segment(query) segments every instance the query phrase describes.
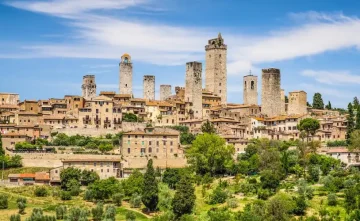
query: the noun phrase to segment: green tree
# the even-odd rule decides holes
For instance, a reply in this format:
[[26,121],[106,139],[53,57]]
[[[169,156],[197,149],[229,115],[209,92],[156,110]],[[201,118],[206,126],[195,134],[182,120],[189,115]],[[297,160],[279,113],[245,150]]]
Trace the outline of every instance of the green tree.
[[101,143],[99,146],[99,150],[103,153],[113,150],[113,148],[112,144]]
[[202,133],[207,133],[211,134],[216,133],[216,130],[213,124],[208,120],[206,120],[206,122],[202,124],[201,129]]
[[350,146],[348,148],[351,150],[359,150],[360,148],[360,130],[356,130],[352,132],[350,136]]
[[30,217],[25,220],[28,221],[54,221],[57,219],[53,216],[44,215],[42,209],[40,208],[34,208],[32,212]]
[[226,172],[226,167],[228,164],[233,162],[234,147],[231,145],[227,145],[224,139],[215,134],[210,134],[206,133],[204,134],[198,135],[193,143],[186,153],[189,163],[194,167],[197,174],[203,174],[209,173],[212,175],[218,174],[222,174]]
[[10,221],[21,221],[21,216],[18,214],[14,214],[10,216]]
[[60,220],[65,219],[67,212],[67,207],[62,205],[58,206],[57,205],[55,212],[56,210],[56,219]]
[[291,197],[286,194],[282,193],[278,193],[278,194],[271,198],[266,202],[266,215],[267,219],[265,220],[274,221],[285,221],[289,220],[289,216],[290,212],[294,209],[296,205],[295,204]]
[[159,183],[159,199],[158,208],[162,211],[171,211],[172,207],[171,202],[172,204],[173,197],[173,193],[165,183]]
[[121,206],[123,197],[123,194],[121,193],[115,193],[112,197],[113,202],[118,206]]
[[335,193],[331,193],[329,194],[328,195],[327,200],[327,204],[330,206],[336,206],[337,204],[337,197]]
[[325,107],[326,109],[331,110],[332,110],[331,102],[329,100],[328,103]]
[[123,116],[122,121],[127,122],[138,122],[138,118],[135,114],[131,113],[125,113]]
[[142,203],[142,199],[141,195],[135,192],[131,197],[129,202],[131,207],[132,208],[140,208]]
[[35,196],[40,197],[46,197],[48,194],[47,189],[45,187],[41,186],[40,187],[36,187],[34,193]]
[[136,219],[136,214],[132,211],[128,211],[126,214],[126,221],[135,221]]
[[60,175],[61,183],[61,188],[65,190],[70,190],[70,189],[71,182],[75,182],[73,180],[80,182],[81,174],[81,170],[73,167],[69,167],[61,171]]
[[90,214],[90,213],[87,209],[76,207],[71,207],[68,214],[66,221],[87,221]]
[[150,159],[147,165],[147,169],[144,175],[144,184],[142,192],[142,201],[144,205],[149,209],[147,210],[153,211],[157,208],[158,200],[158,183],[156,179],[154,167],[153,169],[153,163],[152,159]]
[[0,194],[0,209],[7,209],[8,207],[8,195],[1,193]]
[[348,145],[351,145],[351,142],[350,137],[352,132],[354,131],[355,123],[353,109],[353,107],[351,103],[348,104],[348,108],[347,125],[346,134],[346,138]]
[[24,213],[26,206],[26,202],[27,202],[26,198],[22,197],[19,197],[16,202],[17,202],[17,205],[19,210],[19,214],[24,214]]
[[356,130],[360,130],[360,106],[359,104],[356,110],[356,121],[355,128]]
[[108,205],[105,210],[104,217],[103,221],[115,221],[116,215],[116,208],[114,206],[110,205]]
[[180,180],[180,176],[179,169],[175,168],[166,168],[166,169],[163,174],[162,182],[168,184],[171,189],[175,189],[176,185],[179,181]]
[[261,174],[260,179],[262,188],[267,189],[269,189],[275,191],[280,184],[280,179],[279,175],[270,170],[264,170],[260,172],[262,173]]
[[82,184],[87,186],[91,184],[100,179],[99,175],[96,172],[87,170],[83,170],[81,173],[81,177],[80,180]]
[[359,106],[359,101],[357,97],[355,96],[353,100],[353,105],[355,109],[358,109],[360,105]]
[[141,194],[143,189],[144,183],[144,177],[142,173],[138,170],[134,170],[130,176],[129,177],[129,178],[122,182],[122,185],[124,190],[125,196],[126,196],[130,197],[131,196],[135,193]]
[[313,98],[313,102],[312,107],[315,109],[324,109],[324,103],[322,97],[323,96],[319,93],[315,93]]
[[102,180],[98,180],[96,181],[92,184],[89,187],[90,190],[93,191],[93,196],[95,200],[102,200],[109,199],[113,194],[118,192],[121,191],[121,187],[119,181],[113,177],[110,177],[110,178]]
[[294,214],[299,215],[304,215],[306,211],[307,206],[306,201],[306,199],[304,195],[301,195],[299,196],[294,199],[295,201],[295,207],[293,211]]
[[183,176],[177,185],[175,194],[173,199],[172,202],[173,213],[174,213],[176,217],[180,217],[185,214],[191,214],[192,211],[195,204],[196,197],[195,194],[195,189],[192,184],[190,180]]
[[0,132],[0,155],[4,155],[5,153],[5,152],[2,145],[2,135]]
[[306,133],[307,139],[307,141],[310,135],[313,136],[315,135],[317,130],[320,128],[320,124],[318,120],[311,118],[306,118],[301,120],[298,126],[298,128],[300,131],[304,131]]
[[213,191],[211,195],[209,197],[209,204],[221,204],[225,202],[228,196],[227,192],[221,187],[219,186],[217,186]]
[[92,216],[94,221],[101,221],[102,217],[104,212],[103,205],[102,203],[97,203],[96,207],[91,209]]

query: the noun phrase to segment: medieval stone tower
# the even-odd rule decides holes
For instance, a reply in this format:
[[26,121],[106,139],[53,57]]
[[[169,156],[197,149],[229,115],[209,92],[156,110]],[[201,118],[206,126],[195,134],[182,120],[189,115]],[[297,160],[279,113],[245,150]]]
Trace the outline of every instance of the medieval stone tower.
[[171,85],[160,85],[160,100],[166,100],[167,98],[171,96]]
[[258,81],[257,76],[251,75],[252,74],[243,77],[243,98],[244,104],[253,104],[257,105],[258,103],[258,94],[257,87]]
[[121,56],[121,61],[119,64],[119,79],[120,77],[119,90],[120,94],[128,94],[132,95],[132,80],[133,70],[131,60],[131,58],[129,54],[125,54]]
[[269,117],[273,117],[276,116],[281,115],[282,112],[281,107],[282,109],[281,100],[281,89],[280,85],[281,79],[280,70],[275,68],[270,68],[268,69],[262,69],[262,97],[261,112]]
[[299,114],[302,115],[307,113],[307,93],[304,91],[294,91],[289,93],[288,113],[290,115],[295,115]]
[[186,64],[186,72],[185,93],[185,102],[190,103],[190,106],[187,113],[191,118],[200,119],[202,118],[202,63],[198,62],[189,62],[187,63]]
[[206,53],[206,57],[205,61],[206,63],[205,78],[206,90],[214,93],[221,97],[222,104],[227,104],[227,65],[226,67],[227,59],[227,45],[224,44],[224,41],[220,33],[219,33],[218,37],[214,39],[210,39],[205,47]]
[[84,77],[83,75],[82,91],[82,95],[86,100],[90,100],[96,97],[96,90],[95,75],[85,75]]
[[151,75],[145,75],[143,79],[143,98],[147,100],[155,100],[155,76]]
[[286,103],[285,98],[285,90],[283,89],[281,89],[281,115],[286,115],[286,106],[285,101]]

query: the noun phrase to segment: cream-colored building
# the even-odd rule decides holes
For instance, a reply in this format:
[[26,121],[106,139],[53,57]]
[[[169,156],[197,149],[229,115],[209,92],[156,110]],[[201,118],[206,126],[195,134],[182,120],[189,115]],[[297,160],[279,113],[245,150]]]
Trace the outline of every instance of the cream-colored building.
[[103,159],[70,159],[64,160],[62,161],[63,165],[63,169],[65,169],[69,167],[74,167],[83,170],[87,170],[96,172],[99,175],[100,179],[106,179],[111,177],[120,178],[122,177],[121,170],[120,156],[119,158]]
[[17,105],[19,102],[19,94],[15,93],[0,93],[0,104],[3,105],[7,104],[12,105]]

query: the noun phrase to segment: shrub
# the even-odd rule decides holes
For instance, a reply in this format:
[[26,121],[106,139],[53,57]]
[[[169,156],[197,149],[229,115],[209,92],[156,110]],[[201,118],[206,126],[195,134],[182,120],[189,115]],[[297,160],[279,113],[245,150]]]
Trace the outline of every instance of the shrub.
[[136,193],[134,193],[131,198],[129,202],[132,209],[133,208],[140,208],[141,206],[142,201],[141,197],[142,196]]
[[300,196],[295,198],[295,207],[293,211],[294,214],[299,215],[304,215],[307,207],[306,200],[305,196],[304,195],[300,195]]
[[103,205],[102,203],[98,203],[95,208],[92,208],[91,213],[92,211],[93,220],[96,221],[101,221],[104,211],[103,209]]
[[19,197],[16,202],[17,202],[18,207],[19,211],[19,214],[24,214],[24,211],[26,207],[26,202],[27,202],[26,198],[22,197]]
[[104,215],[104,219],[102,220],[107,221],[115,221],[116,213],[116,208],[114,206],[110,205],[106,207]]
[[327,201],[329,202],[327,202],[329,206],[336,206],[337,204],[337,197],[335,193],[330,193],[329,195],[328,193]]
[[224,190],[219,186],[217,187],[216,187],[214,191],[212,193],[209,198],[209,204],[211,204],[224,203],[226,200],[228,196],[227,192]]
[[71,192],[65,191],[61,191],[60,196],[61,200],[67,201],[65,200],[71,200],[72,198],[71,194],[69,193]]
[[258,192],[258,199],[267,200],[272,194],[272,192],[270,190],[266,189],[259,189]]
[[19,214],[13,214],[12,216],[11,214],[10,221],[21,221],[21,218]]
[[7,209],[8,207],[8,196],[4,194],[0,194],[0,209]]
[[66,206],[60,206],[56,207],[56,219],[61,220],[61,219],[65,219],[67,210]]
[[134,212],[132,211],[128,211],[126,214],[126,221],[135,221],[136,220],[136,216]]
[[48,192],[46,188],[42,186],[40,187],[36,187],[35,191],[34,192],[35,196],[40,197],[46,197],[48,194]]
[[112,198],[113,202],[118,206],[121,206],[123,197],[123,194],[121,193],[117,193],[113,195]]
[[230,208],[237,208],[238,206],[238,202],[236,198],[229,198],[227,201],[227,206]]

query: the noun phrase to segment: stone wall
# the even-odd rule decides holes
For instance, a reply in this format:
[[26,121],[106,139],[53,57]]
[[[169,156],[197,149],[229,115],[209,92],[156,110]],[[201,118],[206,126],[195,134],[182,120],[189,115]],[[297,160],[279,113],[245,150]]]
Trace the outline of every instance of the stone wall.
[[0,103],[1,105],[8,104],[13,105],[17,105],[19,101],[19,94],[11,93],[0,93]]
[[258,92],[257,90],[258,86],[258,81],[257,76],[249,75],[243,77],[243,98],[244,104],[253,104],[257,105],[258,103]]
[[126,54],[125,54],[121,57],[121,61],[119,65],[119,76],[120,80],[119,85],[119,90],[120,94],[128,94],[132,95],[132,81],[133,69],[130,56]]
[[281,115],[281,106],[282,108],[281,101],[281,89],[280,85],[281,79],[280,70],[275,68],[270,68],[268,69],[262,69],[262,99],[261,97],[262,102],[261,107],[262,105],[262,113],[267,116],[270,117]]
[[155,100],[155,76],[151,75],[145,75],[143,79],[143,98],[149,100]]
[[171,85],[160,85],[160,100],[166,100],[167,98],[171,96]]
[[225,45],[223,40],[220,34],[219,34],[218,38],[210,39],[205,47],[206,52],[206,56],[205,60],[206,62],[205,81],[206,87],[205,85],[205,89],[221,97],[222,104],[226,104],[227,102],[227,45]]
[[84,77],[83,75],[82,93],[82,97],[83,97],[87,100],[91,100],[91,99],[96,97],[96,90],[95,75],[85,75]]
[[281,115],[286,115],[285,100],[285,93],[284,89],[281,89]]
[[307,112],[307,93],[304,91],[295,91],[289,93],[289,98],[288,113],[289,115],[300,114],[306,114]]
[[187,64],[186,62],[186,67],[185,98],[185,102],[189,102],[191,103],[190,108],[192,113],[189,113],[190,116],[196,119],[201,119],[202,117],[202,63],[198,62],[188,62]]

